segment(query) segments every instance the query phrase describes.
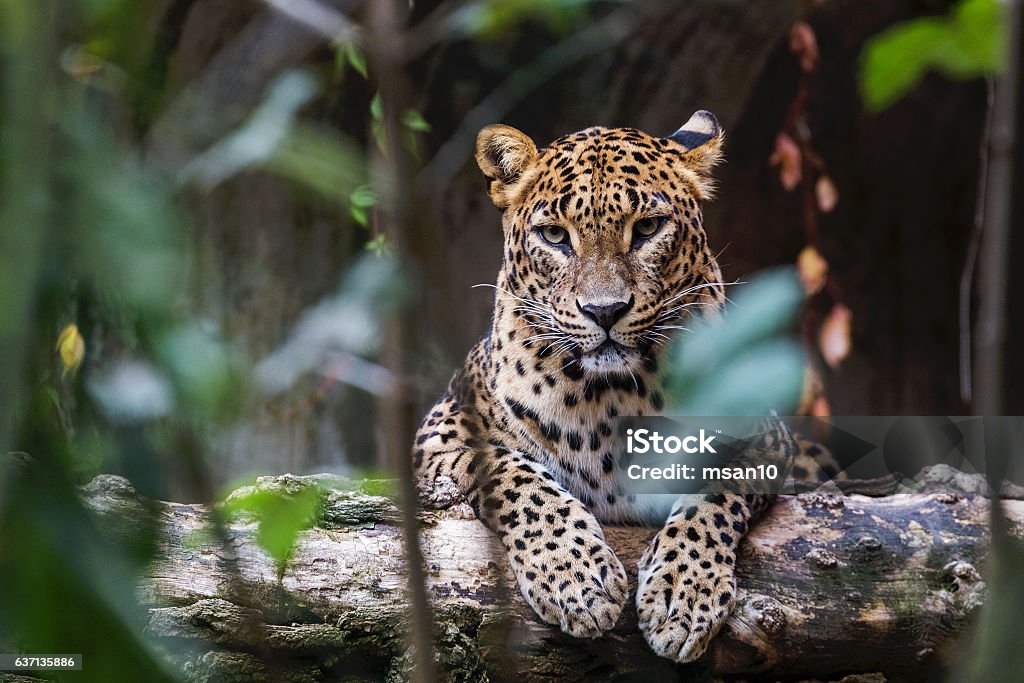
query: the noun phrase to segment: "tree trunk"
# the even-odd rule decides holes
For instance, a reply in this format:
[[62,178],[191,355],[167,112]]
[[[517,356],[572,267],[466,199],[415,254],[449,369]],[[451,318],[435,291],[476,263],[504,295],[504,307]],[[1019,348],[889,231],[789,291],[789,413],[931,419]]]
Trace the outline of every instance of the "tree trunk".
[[[262,669],[335,681],[343,673],[372,681],[401,675],[408,662],[403,632],[407,614],[406,575],[398,511],[388,498],[359,492],[359,484],[329,475],[298,477],[261,478],[258,488],[289,494],[316,483],[328,492],[318,525],[302,533],[284,570],[256,545],[256,521],[238,516],[225,524],[231,550],[211,539],[209,510],[203,506],[143,501],[123,478],[102,475],[85,488],[86,501],[103,518],[102,527],[114,534],[130,534],[145,509],[156,509],[162,525],[157,559],[139,591],[142,603],[152,610],[148,629],[195,680],[245,680]],[[987,553],[989,499],[976,495],[940,491],[882,497],[813,493],[782,497],[740,547],[738,606],[702,662],[714,675],[771,675],[772,679],[825,678],[858,671],[918,680],[943,661],[942,653],[981,603],[985,586],[979,571]],[[600,640],[576,640],[538,621],[517,591],[499,544],[451,490],[433,492],[432,509],[423,513],[421,541],[437,623],[438,668],[446,680],[603,680],[625,676],[676,677],[686,670],[652,654],[637,629],[635,608],[628,604],[616,628]],[[606,527],[606,534],[628,571],[635,591],[635,566],[653,528]],[[1014,535],[1024,537],[1024,501],[1004,502]]]

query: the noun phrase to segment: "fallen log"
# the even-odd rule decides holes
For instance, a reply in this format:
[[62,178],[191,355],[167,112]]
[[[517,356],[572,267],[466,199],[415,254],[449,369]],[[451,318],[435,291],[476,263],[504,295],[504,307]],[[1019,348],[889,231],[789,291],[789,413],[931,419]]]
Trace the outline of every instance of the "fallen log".
[[[251,680],[255,672],[277,671],[308,680],[400,678],[409,660],[404,635],[406,619],[406,575],[397,510],[389,498],[366,493],[352,482],[331,475],[287,476],[261,478],[256,486],[290,495],[312,485],[324,488],[326,498],[318,525],[303,532],[286,566],[277,565],[256,543],[257,521],[243,515],[227,520],[219,540],[208,507],[140,500],[126,479],[102,475],[84,489],[85,500],[111,534],[127,534],[146,510],[155,510],[161,526],[159,553],[138,593],[150,611],[149,634],[163,644],[192,680]],[[942,661],[943,651],[965,627],[984,597],[983,565],[987,552],[989,500],[979,495],[940,491],[879,497],[815,493],[782,497],[741,545],[738,606],[700,665],[715,675],[769,676],[773,679],[826,678],[858,673],[919,680]],[[684,668],[652,655],[637,629],[635,608],[628,605],[614,631],[595,641],[576,640],[538,621],[512,584],[502,549],[451,489],[439,488],[426,503],[435,508],[422,513],[421,540],[435,616],[438,668],[447,680],[599,680],[624,677],[679,676]],[[635,582],[635,564],[654,529],[609,526],[605,534]],[[1003,501],[1013,535],[1024,536],[1024,501]]]

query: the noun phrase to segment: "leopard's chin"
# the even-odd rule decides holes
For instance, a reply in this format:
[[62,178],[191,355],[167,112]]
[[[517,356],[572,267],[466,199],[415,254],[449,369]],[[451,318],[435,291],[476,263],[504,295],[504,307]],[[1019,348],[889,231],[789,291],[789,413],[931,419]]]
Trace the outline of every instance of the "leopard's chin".
[[622,373],[633,370],[638,361],[638,355],[635,350],[626,347],[607,338],[602,344],[590,351],[583,353],[577,360],[581,368],[585,373],[602,374]]

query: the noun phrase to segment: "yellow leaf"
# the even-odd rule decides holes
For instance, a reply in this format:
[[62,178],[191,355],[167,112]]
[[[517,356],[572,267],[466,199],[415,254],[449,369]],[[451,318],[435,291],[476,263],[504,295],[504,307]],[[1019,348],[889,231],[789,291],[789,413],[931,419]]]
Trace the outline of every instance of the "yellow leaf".
[[841,304],[835,304],[821,329],[819,339],[819,348],[825,361],[830,367],[835,368],[846,358],[851,349],[851,338],[852,312],[845,306]]
[[64,367],[62,376],[69,372],[75,373],[84,359],[85,351],[85,344],[76,324],[70,323],[60,333],[55,347],[59,354]]
[[828,263],[816,248],[807,246],[802,249],[797,258],[797,270],[802,285],[807,296],[812,296],[820,291],[824,287],[829,269]]

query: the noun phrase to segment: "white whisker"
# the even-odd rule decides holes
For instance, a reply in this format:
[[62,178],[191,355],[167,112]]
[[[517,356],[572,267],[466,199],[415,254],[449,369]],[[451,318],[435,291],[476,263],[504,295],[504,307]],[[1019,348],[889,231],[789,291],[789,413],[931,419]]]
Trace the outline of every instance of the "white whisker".
[[564,335],[556,333],[540,333],[542,334],[533,335],[522,340],[524,343],[533,341],[542,340],[559,340],[564,339]]
[[662,303],[665,305],[682,297],[687,295],[709,287],[725,287],[740,284],[745,284],[741,281],[737,280],[732,282],[714,281],[710,281],[689,287],[674,295]]
[[628,372],[634,383],[637,394],[639,394],[639,384],[637,378],[635,374],[628,364],[624,364],[626,371]]

